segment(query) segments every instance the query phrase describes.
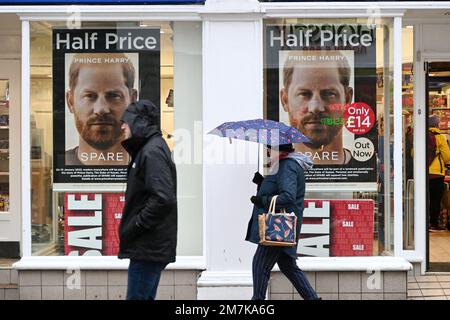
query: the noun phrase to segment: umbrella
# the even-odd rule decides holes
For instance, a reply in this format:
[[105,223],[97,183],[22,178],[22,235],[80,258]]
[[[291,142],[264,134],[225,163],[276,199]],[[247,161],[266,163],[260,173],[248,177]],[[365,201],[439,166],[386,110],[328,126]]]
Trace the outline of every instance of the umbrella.
[[[310,141],[305,135],[296,129],[283,123],[271,120],[261,119],[254,119],[252,120],[237,121],[231,122],[226,122],[217,127],[209,132],[207,134],[213,134],[222,137],[228,137],[231,144],[231,139],[236,139],[250,141],[260,143],[267,145],[275,146],[294,143],[309,143]],[[258,169],[259,167],[259,155],[258,157]]]
[[307,143],[311,141],[306,136],[296,129],[283,123],[271,120],[259,119],[252,119],[254,120],[249,120],[230,122],[225,122],[208,133],[209,134],[214,134],[223,137],[227,137],[231,139],[237,139],[255,142],[273,146],[294,143]]

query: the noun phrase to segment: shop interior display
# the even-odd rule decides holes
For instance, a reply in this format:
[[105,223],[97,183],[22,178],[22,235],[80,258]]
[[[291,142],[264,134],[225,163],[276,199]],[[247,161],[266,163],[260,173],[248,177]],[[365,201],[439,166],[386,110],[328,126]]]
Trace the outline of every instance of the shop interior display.
[[[428,94],[429,110],[429,114],[437,114],[440,118],[439,128],[447,137],[447,141],[450,141],[450,81],[448,69],[443,70],[442,65],[436,65],[429,74],[429,96]],[[443,211],[440,216],[440,226],[447,226],[448,222],[448,210],[447,205],[445,205],[443,200]],[[450,182],[450,167],[446,166],[446,183]]]
[[[45,133],[43,127],[50,127],[52,119],[49,107],[51,104],[51,78],[41,74],[33,74],[31,78],[31,92],[36,93],[31,103],[31,107],[40,111],[31,115],[30,119],[31,141],[31,169],[32,173],[31,182],[31,212],[32,252],[37,253],[56,254],[54,247],[48,245],[54,242],[54,228],[53,223],[51,181],[52,177],[51,168],[51,157],[49,154],[49,147],[43,144],[43,141],[52,137]],[[41,69],[48,70],[42,67]]]
[[0,212],[9,212],[9,106],[9,81],[1,78],[0,83]]

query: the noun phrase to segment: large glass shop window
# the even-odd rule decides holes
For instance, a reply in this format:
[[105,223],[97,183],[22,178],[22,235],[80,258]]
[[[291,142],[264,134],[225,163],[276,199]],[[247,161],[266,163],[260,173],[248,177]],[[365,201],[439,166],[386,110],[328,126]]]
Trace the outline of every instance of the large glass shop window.
[[[106,255],[115,256],[118,252],[118,229],[124,204],[124,194],[126,187],[126,174],[129,156],[122,146],[121,116],[128,105],[136,99],[148,99],[160,108],[161,131],[177,163],[177,153],[180,131],[195,136],[194,129],[201,120],[201,24],[192,22],[140,22],[99,23],[95,22],[83,23],[80,28],[69,28],[63,23],[31,22],[31,105],[32,227],[32,255]],[[186,162],[177,164],[178,184],[178,255],[199,256],[203,255],[201,163]]]
[[392,97],[393,79],[392,28],[390,20],[372,23],[363,18],[330,20],[280,19],[266,20],[264,26],[264,79],[265,102],[264,109],[266,118],[283,122],[296,128],[309,138],[309,144],[295,144],[296,151],[309,155],[314,164],[313,168],[305,172],[306,180],[306,197],[298,252],[299,256],[359,256],[390,255],[393,249],[393,108]]

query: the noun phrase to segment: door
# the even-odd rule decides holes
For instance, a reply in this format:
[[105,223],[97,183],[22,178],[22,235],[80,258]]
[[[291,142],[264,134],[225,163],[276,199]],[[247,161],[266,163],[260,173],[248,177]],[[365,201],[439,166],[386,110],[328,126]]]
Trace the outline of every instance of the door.
[[[427,222],[426,226],[427,244],[427,258],[426,267],[427,271],[438,272],[446,272],[450,271],[450,226],[449,218],[450,206],[450,170],[443,167],[446,174],[443,182],[439,182],[436,178],[431,179],[427,179]],[[434,61],[425,63],[425,71],[427,118],[432,115],[437,115],[439,118],[439,130],[450,142],[450,62],[442,62]],[[432,210],[433,204],[436,209],[439,202],[440,204],[440,210]],[[428,136],[426,136],[427,150],[429,150]],[[436,195],[440,195],[442,191],[442,197],[437,198]],[[429,128],[429,122],[427,122],[427,133]],[[430,178],[429,174],[427,169],[427,177]]]
[[15,59],[1,59],[0,62],[0,258],[16,258],[20,256],[21,221],[20,212],[20,176],[21,172],[20,157],[20,78],[20,61]]

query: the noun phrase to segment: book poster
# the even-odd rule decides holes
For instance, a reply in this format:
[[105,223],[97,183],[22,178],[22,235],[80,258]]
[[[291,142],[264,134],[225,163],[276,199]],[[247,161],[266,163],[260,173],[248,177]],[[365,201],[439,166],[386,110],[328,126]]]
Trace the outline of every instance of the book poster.
[[138,99],[147,99],[160,106],[160,30],[156,28],[121,28],[119,29],[53,29],[53,101],[54,183],[112,183],[125,181],[129,156],[121,144],[124,138],[121,126],[121,117],[130,103]]
[[265,106],[267,118],[285,123],[296,128],[310,139],[309,143],[295,145],[296,151],[308,154],[314,163],[314,169],[305,172],[306,182],[331,183],[376,182],[377,129],[375,124],[376,114],[376,53],[375,28],[364,25],[330,24],[316,25],[293,24],[291,25],[268,25],[265,30],[266,96]]

